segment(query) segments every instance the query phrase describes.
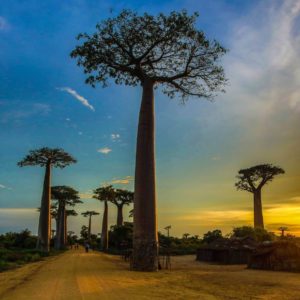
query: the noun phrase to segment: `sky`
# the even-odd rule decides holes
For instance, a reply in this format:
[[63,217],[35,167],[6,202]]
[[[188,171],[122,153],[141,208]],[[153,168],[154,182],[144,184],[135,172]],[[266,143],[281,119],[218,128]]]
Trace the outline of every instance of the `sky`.
[[[28,228],[36,234],[38,218],[36,209],[40,204],[44,171],[41,167],[18,168],[17,163],[31,150],[45,146],[62,148],[77,159],[78,163],[63,169],[53,169],[52,185],[69,185],[78,190],[84,203],[75,207],[79,214],[89,208],[101,213],[93,219],[93,233],[101,232],[102,203],[90,198],[94,188],[110,183],[116,187],[133,190],[135,147],[141,88],[118,86],[112,83],[105,89],[99,86],[93,88],[85,84],[83,71],[69,55],[77,44],[76,37],[81,32],[94,33],[96,23],[125,9],[154,14],[186,9],[189,13],[199,12],[197,27],[205,32],[209,39],[216,39],[229,50],[222,61],[229,82],[225,93],[217,96],[212,102],[191,98],[184,106],[178,98],[170,99],[157,90],[155,94],[156,108],[156,141],[158,228],[162,233],[167,225],[172,225],[171,234],[178,236],[187,233],[200,235],[217,228],[228,234],[234,226],[253,225],[253,206],[251,193],[236,191],[234,185],[238,170],[262,163],[271,163],[282,167],[286,172],[264,188],[262,196],[266,229],[276,232],[279,226],[287,226],[290,233],[300,236],[300,103],[300,2],[296,0],[236,0],[128,1],[70,0],[66,1],[0,0],[0,233]],[[80,216],[69,218],[69,229],[78,232],[88,220]],[[116,207],[109,206],[109,222],[112,226],[116,221]],[[129,206],[124,211],[125,220],[129,220]]]

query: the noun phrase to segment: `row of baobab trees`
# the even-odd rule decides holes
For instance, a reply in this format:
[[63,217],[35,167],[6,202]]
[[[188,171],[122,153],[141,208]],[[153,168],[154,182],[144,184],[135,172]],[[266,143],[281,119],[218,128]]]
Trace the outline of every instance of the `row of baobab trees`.
[[[141,15],[129,10],[123,10],[120,14],[114,17],[110,17],[96,25],[96,32],[92,34],[83,33],[78,36],[79,43],[69,55],[77,60],[77,64],[82,67],[86,78],[86,83],[94,87],[99,84],[105,87],[113,80],[117,84],[122,84],[135,87],[140,84],[142,92],[137,134],[135,171],[134,182],[134,206],[133,251],[130,269],[142,271],[156,271],[158,267],[158,247],[155,160],[155,124],[154,91],[160,87],[162,92],[173,99],[177,95],[184,103],[190,97],[206,99],[212,99],[220,92],[224,92],[228,80],[220,61],[227,51],[217,40],[209,40],[203,31],[197,28],[198,12],[190,15],[185,11],[173,12],[167,15],[161,13],[155,16],[145,13]],[[62,168],[76,161],[71,156],[62,151],[47,150],[46,153],[33,153],[19,164],[22,166],[36,164],[46,166],[46,170],[39,226],[39,242],[41,247],[47,251],[49,244],[50,204],[50,179],[51,166]],[[254,193],[257,200],[260,196],[260,188],[251,186],[246,180],[246,185],[242,184],[237,188],[249,190]],[[257,212],[257,222],[261,223],[262,219]],[[257,211],[261,208],[257,203]]]
[[[82,203],[79,196],[79,192],[73,188],[68,186],[51,186],[51,175],[52,167],[56,167],[63,168],[77,161],[73,157],[62,149],[56,148],[52,149],[46,147],[31,151],[23,160],[18,163],[20,167],[37,165],[45,167],[45,173],[41,203],[39,220],[37,248],[48,253],[50,249],[51,229],[51,218],[53,217],[56,221],[56,229],[55,248],[60,249],[65,248],[67,236],[67,217],[70,215],[78,215],[73,209],[66,209],[70,206],[73,207],[77,204]],[[98,200],[104,203],[103,219],[102,223],[101,242],[102,249],[105,251],[108,247],[108,202],[113,203],[117,208],[117,226],[123,226],[123,209],[124,205],[128,205],[133,202],[133,192],[122,189],[115,189],[110,185],[97,188],[93,192],[93,198]],[[91,219],[93,215],[99,215],[94,211],[86,211],[81,214],[89,219],[88,234],[89,240],[91,233]],[[51,199],[55,202],[51,205]]]

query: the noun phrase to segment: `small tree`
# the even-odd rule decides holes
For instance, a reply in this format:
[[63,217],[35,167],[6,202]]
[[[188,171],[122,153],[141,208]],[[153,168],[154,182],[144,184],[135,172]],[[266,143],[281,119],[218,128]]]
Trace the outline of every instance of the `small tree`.
[[51,196],[50,188],[51,186],[51,171],[52,167],[63,168],[73,163],[76,163],[76,160],[70,155],[62,149],[56,148],[53,149],[45,147],[37,150],[32,150],[22,161],[18,162],[18,166],[22,167],[27,166],[40,166],[45,167],[45,172],[41,205],[39,221],[38,233],[38,237],[37,248],[48,253],[50,248],[51,226],[50,200]]
[[288,229],[288,227],[284,226],[279,227],[278,229],[281,233],[281,238],[284,238],[285,234],[285,233]]
[[[67,234],[66,236],[67,228],[67,215],[66,206],[74,206],[79,203],[82,203],[79,196],[77,191],[71,187],[67,186],[53,186],[51,189],[51,196],[52,200],[56,200],[58,203],[58,213],[57,232],[56,236],[57,236],[55,245],[56,249],[61,249],[65,248],[67,240]],[[74,212],[76,216],[76,211],[69,211],[69,214]]]
[[211,231],[209,231],[203,235],[202,243],[203,241],[203,243],[207,243],[208,244],[217,240],[223,237],[222,235],[222,231],[218,229]]
[[178,95],[185,101],[189,96],[210,99],[218,92],[222,90],[226,81],[222,67],[218,64],[220,58],[226,51],[217,41],[210,42],[202,31],[197,30],[195,25],[198,14],[196,13],[190,16],[185,11],[179,12],[173,12],[169,15],[160,14],[155,17],[146,13],[140,16],[130,10],[123,10],[118,17],[107,19],[96,26],[97,32],[91,35],[85,33],[79,35],[78,39],[84,40],[82,44],[78,46],[72,51],[71,56],[78,59],[78,65],[83,66],[85,72],[88,76],[85,82],[94,86],[98,82],[106,87],[108,78],[113,78],[116,84],[123,84],[133,86],[142,85],[142,96],[137,137],[134,200],[134,225],[132,270],[155,271],[158,267],[158,248],[155,175],[154,87],[162,86],[165,94],[171,97]]
[[122,226],[123,224],[123,206],[131,204],[133,201],[134,193],[130,191],[127,190],[117,189],[115,193],[115,197],[113,198],[111,202],[117,206],[117,226]]
[[91,224],[92,216],[97,215],[99,215],[99,213],[95,211],[85,211],[87,212],[83,212],[82,214],[84,217],[88,217],[89,218],[88,229],[88,240],[91,241]]
[[246,169],[242,169],[237,173],[239,174],[237,177],[238,181],[235,184],[237,190],[242,190],[247,191],[253,194],[254,202],[254,227],[264,228],[263,214],[261,196],[261,191],[263,187],[274,179],[274,177],[280,174],[284,174],[286,172],[282,168],[268,164],[263,164],[261,165],[257,165],[253,167]]
[[101,240],[101,246],[103,251],[106,251],[108,248],[108,202],[112,202],[115,198],[115,191],[111,185],[107,186],[98,188],[93,191],[94,195],[92,197],[100,201],[104,202],[104,209],[102,225]]

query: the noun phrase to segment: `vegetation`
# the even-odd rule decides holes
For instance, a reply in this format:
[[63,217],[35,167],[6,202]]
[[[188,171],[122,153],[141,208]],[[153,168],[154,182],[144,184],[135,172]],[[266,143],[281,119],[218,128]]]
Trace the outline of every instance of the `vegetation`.
[[134,193],[130,191],[121,189],[117,189],[115,193],[115,197],[113,198],[111,202],[117,206],[117,226],[122,226],[123,224],[123,206],[131,204],[133,201]]
[[97,32],[91,35],[84,33],[77,38],[84,41],[72,51],[71,56],[77,59],[78,65],[84,67],[84,71],[88,76],[85,82],[93,86],[99,83],[106,87],[109,78],[113,78],[116,84],[123,84],[133,86],[141,85],[143,91],[139,119],[136,152],[134,210],[133,256],[131,268],[135,270],[148,271],[156,271],[158,264],[158,248],[155,173],[155,163],[154,88],[162,86],[162,92],[171,97],[178,95],[185,101],[189,96],[211,99],[217,92],[222,91],[226,81],[223,69],[219,64],[219,59],[227,51],[216,41],[211,42],[206,38],[204,33],[195,27],[198,14],[188,15],[185,11],[179,12],[173,12],[169,15],[160,14],[155,17],[146,13],[140,16],[130,10],[124,10],[116,18],[109,18],[96,26]]
[[94,193],[93,198],[94,198],[100,201],[104,202],[104,209],[102,225],[101,240],[101,247],[103,251],[107,251],[108,247],[109,240],[108,237],[108,202],[112,202],[115,198],[116,194],[115,191],[111,185],[107,186],[98,188],[94,190]]
[[76,163],[76,160],[62,149],[56,148],[53,149],[45,147],[37,150],[32,150],[22,161],[18,162],[18,166],[22,167],[27,166],[40,166],[45,167],[45,173],[44,180],[42,197],[41,201],[39,222],[38,233],[37,248],[45,252],[49,252],[50,248],[51,226],[51,213],[50,208],[51,204],[50,202],[51,194],[50,190],[51,184],[51,168],[54,167],[63,168],[73,163]]
[[254,227],[264,228],[263,214],[261,196],[261,191],[263,187],[274,179],[274,177],[280,174],[284,174],[286,172],[282,168],[268,164],[263,164],[261,165],[257,165],[253,167],[247,169],[243,169],[239,170],[237,178],[238,180],[235,185],[238,190],[244,190],[249,192],[253,194],[254,200]]
[[56,249],[63,249],[66,247],[67,237],[66,232],[67,234],[67,215],[76,215],[76,212],[72,210],[68,210],[68,214],[65,206],[74,206],[79,203],[82,203],[78,195],[78,191],[68,186],[53,186],[51,189],[51,196],[52,200],[56,200],[58,204],[57,219],[58,220],[56,230],[56,241],[55,245]]
[[[99,213],[95,211],[85,211],[87,212],[83,212],[82,214],[84,217],[88,217],[89,219],[89,221],[87,229],[87,237],[88,241],[91,241],[91,226],[92,216],[99,215]],[[82,229],[83,231],[83,226]],[[84,234],[86,235],[85,232]]]

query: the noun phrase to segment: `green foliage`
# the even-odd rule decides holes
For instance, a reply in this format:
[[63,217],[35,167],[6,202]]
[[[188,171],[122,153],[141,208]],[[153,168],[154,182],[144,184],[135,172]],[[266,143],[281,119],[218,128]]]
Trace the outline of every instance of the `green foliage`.
[[88,76],[85,82],[94,86],[99,82],[103,87],[107,86],[109,77],[114,79],[115,83],[135,86],[148,80],[163,86],[163,92],[173,98],[177,93],[184,99],[189,96],[210,98],[214,96],[215,92],[222,91],[226,81],[223,69],[218,63],[221,56],[227,52],[217,41],[210,41],[206,38],[204,33],[196,28],[197,12],[189,16],[186,11],[172,12],[168,15],[160,14],[153,16],[146,13],[141,15],[129,10],[123,10],[117,17],[104,20],[96,26],[96,32],[91,35],[84,33],[77,37],[83,42],[71,52],[71,57],[77,58],[77,64],[83,67],[85,72]]
[[74,158],[62,149],[58,148],[51,148],[45,147],[35,150],[31,150],[29,153],[22,161],[18,162],[18,166],[22,167],[27,166],[33,166],[37,165],[42,166],[46,166],[47,164],[51,164],[51,166],[62,168],[63,168],[73,163],[77,162]]
[[260,190],[264,185],[273,180],[275,176],[286,173],[283,169],[277,166],[273,166],[272,164],[263,164],[244,169],[239,170],[237,178],[239,180],[235,184],[237,190],[245,190],[249,192],[253,193],[257,190]]
[[5,248],[21,248],[32,249],[36,247],[37,240],[37,236],[32,236],[30,231],[27,228],[19,233],[13,232],[9,232],[2,235],[0,235],[0,246],[4,247]]
[[209,231],[203,235],[203,237],[202,242],[208,244],[217,240],[223,237],[222,234],[221,230],[217,229],[216,230],[210,231]]
[[110,248],[121,249],[132,248],[133,225],[133,223],[129,222],[125,222],[124,225],[120,226],[114,225],[116,226],[111,226],[109,233],[109,246]]
[[269,232],[264,229],[260,228],[254,228],[250,226],[244,226],[242,227],[235,227],[232,232],[231,237],[236,237],[241,238],[246,237],[250,237],[259,242],[267,241],[271,241],[275,239],[275,237],[274,233]]
[[84,225],[81,227],[80,235],[83,240],[87,240],[88,238],[88,227]]

